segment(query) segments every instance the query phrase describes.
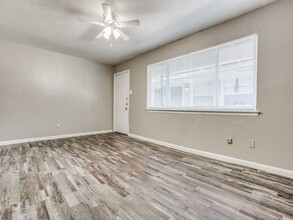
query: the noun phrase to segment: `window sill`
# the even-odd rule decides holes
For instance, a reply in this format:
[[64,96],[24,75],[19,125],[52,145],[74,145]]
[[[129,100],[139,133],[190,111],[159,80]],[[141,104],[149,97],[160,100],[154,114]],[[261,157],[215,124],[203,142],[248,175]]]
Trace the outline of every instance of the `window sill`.
[[209,115],[223,115],[242,116],[252,116],[256,117],[260,115],[261,113],[260,111],[246,110],[180,110],[162,109],[146,109],[147,112],[162,113],[166,113],[185,114],[190,114]]

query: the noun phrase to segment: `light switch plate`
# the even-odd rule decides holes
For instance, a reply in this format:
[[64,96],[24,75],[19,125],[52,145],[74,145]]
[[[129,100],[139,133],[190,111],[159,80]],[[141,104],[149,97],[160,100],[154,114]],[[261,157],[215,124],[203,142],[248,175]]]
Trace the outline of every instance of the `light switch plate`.
[[250,148],[254,149],[255,147],[255,140],[249,140],[250,144]]

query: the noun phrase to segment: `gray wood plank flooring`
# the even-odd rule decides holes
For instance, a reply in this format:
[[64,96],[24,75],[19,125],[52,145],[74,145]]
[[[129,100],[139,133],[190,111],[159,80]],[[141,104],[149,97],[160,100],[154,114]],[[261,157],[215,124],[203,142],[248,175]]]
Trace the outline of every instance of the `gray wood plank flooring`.
[[4,220],[15,219],[29,220],[40,219],[79,219],[83,220],[98,219],[167,219],[209,219],[213,220],[230,219],[240,220],[257,219],[269,220],[280,219],[293,219],[293,180],[242,166],[227,163],[181,152],[138,140],[119,134],[106,134],[5,146],[0,148],[0,219]]

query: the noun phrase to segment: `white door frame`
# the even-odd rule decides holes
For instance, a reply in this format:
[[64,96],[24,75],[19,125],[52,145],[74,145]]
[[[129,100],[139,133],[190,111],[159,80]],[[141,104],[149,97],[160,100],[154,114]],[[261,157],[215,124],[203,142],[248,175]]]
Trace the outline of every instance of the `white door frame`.
[[129,135],[129,118],[130,102],[129,94],[130,88],[130,70],[128,69],[129,70],[125,70],[114,74],[114,78],[113,82],[114,80],[113,93],[113,132],[115,132],[115,88],[116,86],[115,77],[122,74],[127,74],[129,80],[128,83],[128,94],[127,92],[128,98],[128,126],[127,126],[128,128],[127,135]]

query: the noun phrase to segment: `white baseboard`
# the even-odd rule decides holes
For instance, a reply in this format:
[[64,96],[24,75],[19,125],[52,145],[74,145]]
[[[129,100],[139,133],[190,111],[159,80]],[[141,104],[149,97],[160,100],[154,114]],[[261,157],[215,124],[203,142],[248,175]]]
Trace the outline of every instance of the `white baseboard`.
[[113,131],[111,130],[100,130],[102,131],[85,132],[81,133],[77,133],[61,135],[52,136],[42,137],[33,138],[23,139],[7,141],[0,142],[0,146],[3,146],[15,144],[25,143],[39,141],[49,140],[60,139],[74,137],[84,136],[91,135],[102,134],[106,133],[110,133]]
[[264,171],[274,174],[290,178],[293,178],[293,171],[275,167],[270,166],[253,162],[248,161],[230,157],[226,156],[198,150],[186,147],[173,144],[153,139],[133,134],[129,134],[129,138],[130,137],[138,139],[156,144],[166,147],[186,152],[210,158],[227,162],[237,164]]

